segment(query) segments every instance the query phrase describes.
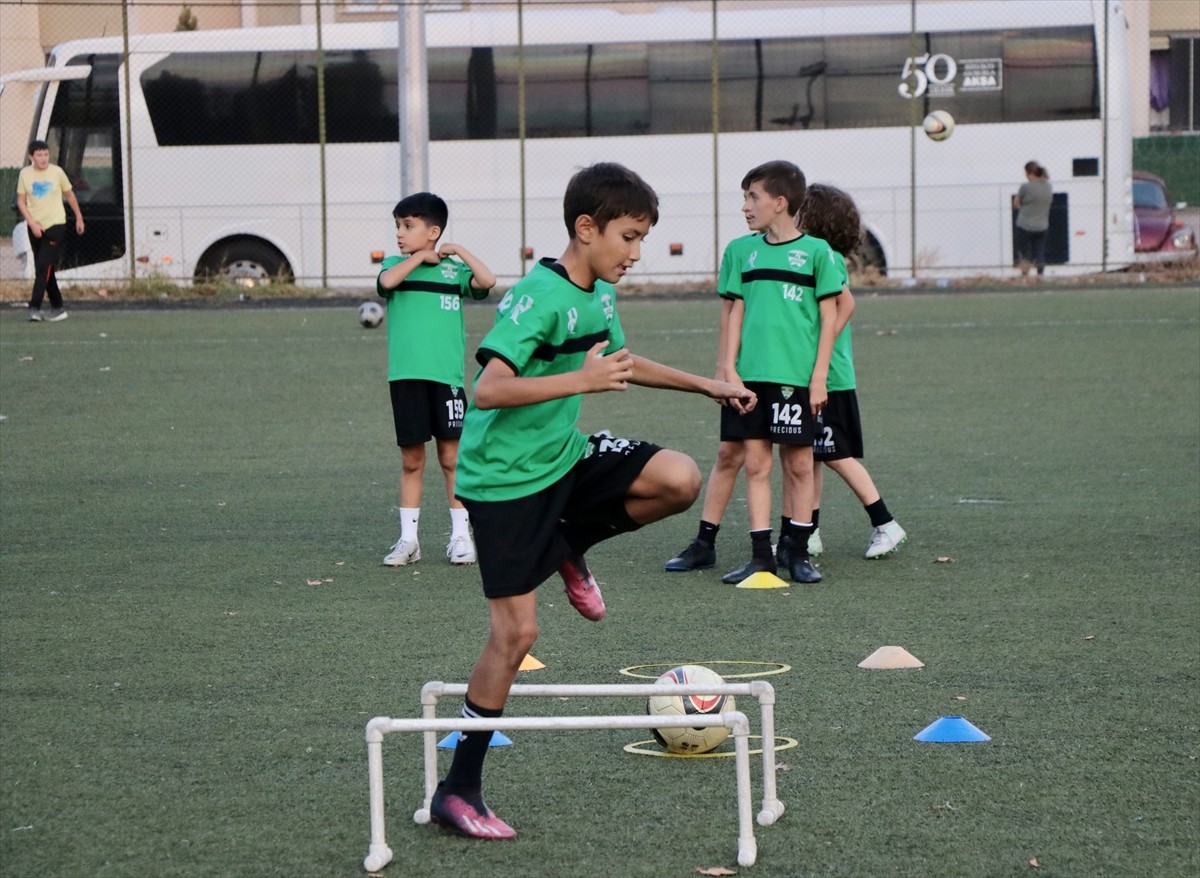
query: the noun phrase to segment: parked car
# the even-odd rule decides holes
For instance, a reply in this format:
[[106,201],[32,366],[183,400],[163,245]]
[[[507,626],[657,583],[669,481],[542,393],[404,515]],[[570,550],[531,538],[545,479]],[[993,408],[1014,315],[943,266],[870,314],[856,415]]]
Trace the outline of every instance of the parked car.
[[1134,170],[1133,175],[1133,197],[1135,221],[1135,262],[1173,262],[1197,257],[1197,236],[1195,230],[1176,216],[1176,208],[1187,206],[1181,203],[1177,205],[1171,201],[1165,182],[1159,177],[1148,172]]

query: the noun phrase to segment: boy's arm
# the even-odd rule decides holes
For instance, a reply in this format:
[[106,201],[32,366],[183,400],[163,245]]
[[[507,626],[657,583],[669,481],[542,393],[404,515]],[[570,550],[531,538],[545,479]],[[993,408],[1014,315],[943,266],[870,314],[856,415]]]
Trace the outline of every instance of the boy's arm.
[[41,226],[32,216],[28,209],[26,192],[19,190],[16,197],[18,210],[25,221],[29,230],[33,233],[35,237],[41,237],[43,230]]
[[416,252],[380,273],[378,277],[378,286],[385,290],[395,290],[412,272],[416,267],[422,264],[437,264],[441,261],[436,251],[430,249]]
[[828,400],[827,383],[827,376],[834,343],[837,335],[837,297],[827,296],[819,301],[820,326],[816,360],[810,380],[809,388],[810,408],[814,415],[820,412],[825,406]]
[[75,225],[77,234],[83,234],[84,230],[84,221],[80,207],[77,198],[73,189],[69,189],[64,192],[65,199],[71,207],[75,217]]
[[728,298],[722,298],[722,309],[720,319],[716,371],[715,373],[717,380],[725,380],[725,358],[729,335],[729,320],[733,305],[733,300]]
[[721,366],[720,377],[724,380],[738,384],[742,383],[740,377],[737,372],[736,365],[739,353],[744,320],[745,308],[744,299],[739,298],[732,301],[725,331],[724,354]]
[[843,283],[842,293],[836,297],[837,312],[836,319],[835,338],[840,335],[850,321],[856,308],[856,302],[848,286]]
[[440,245],[438,252],[441,257],[456,256],[460,259],[470,268],[472,273],[471,284],[472,288],[480,290],[489,290],[495,286],[497,280],[494,274],[484,263],[465,248],[460,245],[449,243]]
[[646,358],[632,355],[633,373],[629,382],[641,386],[697,393],[716,400],[726,400],[740,413],[749,412],[755,407],[757,400],[754,393],[739,382],[731,383],[727,381],[704,378]]
[[607,356],[603,353],[609,342],[600,341],[590,349],[579,369],[561,374],[532,377],[520,377],[507,362],[498,356],[491,357],[477,379],[473,389],[473,400],[476,407],[481,409],[508,408],[534,404],[584,393],[625,390],[634,373],[633,359],[627,350],[621,349]]

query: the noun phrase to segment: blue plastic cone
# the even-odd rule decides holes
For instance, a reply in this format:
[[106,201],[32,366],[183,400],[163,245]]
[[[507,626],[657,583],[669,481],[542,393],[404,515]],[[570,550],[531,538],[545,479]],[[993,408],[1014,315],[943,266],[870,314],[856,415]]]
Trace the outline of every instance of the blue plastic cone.
[[[491,739],[489,743],[489,747],[511,746],[513,744],[512,740],[499,731],[494,731]],[[442,749],[455,749],[458,743],[460,733],[456,731],[452,732],[439,742],[437,746]]]
[[947,743],[968,742],[982,742],[991,740],[990,736],[985,733],[961,716],[946,716],[935,721],[915,736],[914,740],[925,742]]

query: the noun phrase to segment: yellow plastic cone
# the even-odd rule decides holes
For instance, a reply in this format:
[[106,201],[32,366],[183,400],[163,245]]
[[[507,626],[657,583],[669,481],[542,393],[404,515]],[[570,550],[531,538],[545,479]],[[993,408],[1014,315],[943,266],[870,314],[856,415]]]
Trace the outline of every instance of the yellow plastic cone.
[[521,671],[544,669],[546,665],[532,656],[531,654],[527,654],[523,659],[519,667],[520,672]]
[[900,646],[884,646],[879,648],[864,660],[858,664],[858,667],[868,669],[886,669],[923,668],[925,664]]
[[787,588],[789,584],[777,576],[764,571],[760,571],[751,575],[746,579],[736,585],[736,588],[753,589],[764,589]]

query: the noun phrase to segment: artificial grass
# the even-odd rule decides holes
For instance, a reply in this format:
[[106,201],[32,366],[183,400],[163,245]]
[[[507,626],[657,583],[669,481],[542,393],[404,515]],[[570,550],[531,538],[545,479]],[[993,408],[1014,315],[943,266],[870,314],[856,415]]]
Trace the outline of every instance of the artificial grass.
[[[524,682],[633,682],[618,671],[630,664],[735,661],[784,662],[792,669],[775,677],[777,732],[801,743],[780,755],[779,793],[789,810],[775,826],[757,829],[759,864],[737,868],[732,761],[652,759],[622,752],[638,734],[525,732],[488,756],[488,802],[522,834],[515,844],[471,843],[410,822],[421,795],[419,737],[392,734],[384,744],[391,874],[430,876],[681,876],[719,865],[760,876],[1193,875],[1200,871],[1200,741],[1195,638],[1200,615],[1200,294],[1181,290],[860,297],[854,336],[869,469],[910,540],[891,558],[862,560],[870,525],[850,492],[829,472],[822,512],[824,584],[767,591],[734,590],[718,581],[749,552],[740,487],[719,534],[716,571],[668,576],[660,566],[693,536],[700,508],[597,547],[590,556],[611,612],[598,626],[580,620],[552,581],[541,589],[541,636],[532,653],[548,667],[521,675]],[[392,570],[378,564],[395,534],[397,459],[384,380],[384,334],[359,329],[352,308],[176,312],[76,312],[66,324],[25,324],[15,312],[0,317],[0,874],[7,876],[359,875],[368,840],[364,724],[373,715],[416,716],[425,680],[464,681],[486,635],[486,608],[474,569],[451,569],[440,557],[449,526],[440,474],[427,472],[420,565]],[[696,397],[637,388],[586,399],[583,424],[689,451],[707,475],[716,448],[716,406]],[[695,298],[621,305],[632,349],[697,372],[712,371],[717,304]],[[939,716],[960,713],[993,737],[987,744],[920,744],[911,737]],[[519,699],[509,713],[639,711],[641,702]],[[927,664],[918,671],[864,671],[855,665],[883,644],[900,644]],[[472,344],[492,317],[489,305],[466,309]]]

